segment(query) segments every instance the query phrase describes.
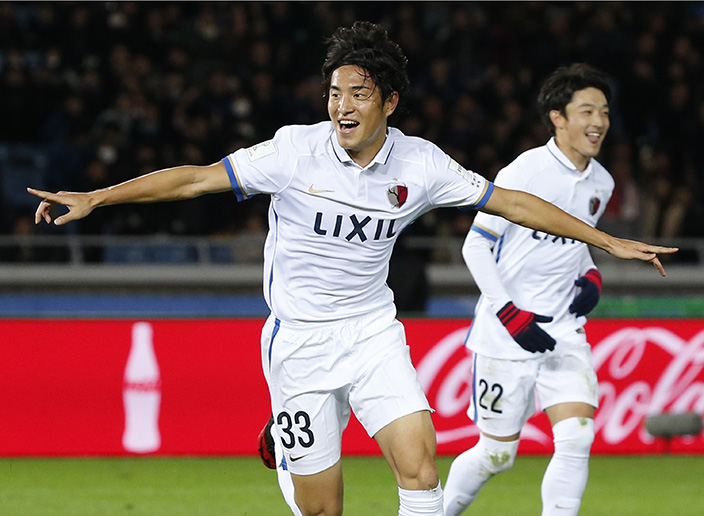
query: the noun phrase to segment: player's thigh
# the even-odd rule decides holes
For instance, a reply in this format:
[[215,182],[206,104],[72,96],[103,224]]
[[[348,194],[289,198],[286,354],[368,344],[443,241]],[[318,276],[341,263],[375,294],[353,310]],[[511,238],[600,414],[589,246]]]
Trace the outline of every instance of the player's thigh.
[[342,515],[343,510],[343,477],[340,460],[331,467],[321,472],[311,475],[291,475],[294,486],[294,496],[297,506],[306,514]]
[[284,327],[278,329],[269,350],[265,352],[268,370],[267,375],[276,430],[281,442],[284,460],[292,474],[311,475],[324,471],[338,462],[341,454],[341,435],[349,420],[350,411],[347,399],[350,385],[343,370],[337,371],[336,349],[331,344],[330,334],[335,332],[332,328],[326,326],[321,328],[307,328],[302,331]]
[[424,410],[398,418],[381,429],[374,437],[393,472],[398,484],[402,488],[412,490],[420,490],[433,489],[438,485],[439,477],[435,463],[436,443],[436,437],[429,411]]
[[353,360],[357,369],[353,386],[350,392],[350,404],[357,418],[371,437],[375,436],[377,432],[392,422],[404,416],[421,411],[431,411],[430,407],[411,360],[409,348],[406,343],[403,325],[394,318],[381,317],[370,321],[355,347]]
[[565,405],[565,409],[569,409],[574,404],[585,404],[594,408],[598,408],[598,379],[592,363],[591,351],[588,345],[578,346],[564,346],[558,351],[559,341],[556,350],[544,359],[541,364],[536,384],[536,390],[543,410],[558,405]]
[[475,353],[473,365],[473,385],[472,396],[467,413],[481,431],[491,436],[502,437],[517,435],[525,423],[536,411],[534,390],[538,366],[536,359],[526,360],[512,360],[496,359]]

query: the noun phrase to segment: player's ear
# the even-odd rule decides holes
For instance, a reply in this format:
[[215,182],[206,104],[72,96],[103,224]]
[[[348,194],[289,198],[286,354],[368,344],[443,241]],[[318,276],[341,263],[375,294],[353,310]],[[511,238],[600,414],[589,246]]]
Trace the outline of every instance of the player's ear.
[[398,105],[399,101],[399,96],[398,92],[394,91],[389,96],[386,100],[384,106],[384,111],[387,118],[393,113]]
[[555,128],[562,128],[566,119],[562,113],[558,110],[551,110],[549,113],[549,117],[551,121]]

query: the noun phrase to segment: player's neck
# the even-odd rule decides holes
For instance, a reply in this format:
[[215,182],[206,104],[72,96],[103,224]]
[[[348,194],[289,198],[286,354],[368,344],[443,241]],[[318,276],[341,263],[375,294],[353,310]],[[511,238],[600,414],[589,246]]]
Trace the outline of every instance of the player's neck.
[[362,168],[367,167],[379,153],[383,147],[387,137],[385,129],[382,134],[381,132],[379,138],[375,138],[374,142],[368,145],[358,147],[346,148],[344,149],[353,161]]
[[574,147],[557,139],[555,141],[557,146],[564,155],[566,156],[579,172],[584,172],[590,163],[591,158],[590,156],[586,156],[580,152]]

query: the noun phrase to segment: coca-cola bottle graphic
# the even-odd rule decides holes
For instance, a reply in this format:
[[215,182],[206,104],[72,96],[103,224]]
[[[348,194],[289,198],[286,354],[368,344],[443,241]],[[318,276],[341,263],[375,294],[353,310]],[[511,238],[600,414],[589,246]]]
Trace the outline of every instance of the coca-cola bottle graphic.
[[132,342],[123,377],[123,399],[125,418],[125,426],[122,442],[125,450],[136,453],[146,453],[153,452],[159,449],[161,442],[159,427],[159,416],[161,397],[161,387],[160,372],[152,340],[153,330],[151,324],[144,322],[136,322],[132,328]]

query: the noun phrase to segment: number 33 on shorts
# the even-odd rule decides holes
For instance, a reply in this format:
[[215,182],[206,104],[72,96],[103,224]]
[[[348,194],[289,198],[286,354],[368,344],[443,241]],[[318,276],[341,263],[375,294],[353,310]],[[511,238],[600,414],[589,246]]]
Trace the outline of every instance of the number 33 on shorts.
[[315,437],[310,427],[311,421],[309,415],[303,411],[297,411],[293,416],[287,412],[280,412],[277,416],[276,421],[281,431],[281,435],[282,445],[288,449],[292,449],[297,443],[304,448],[310,448],[315,443]]

